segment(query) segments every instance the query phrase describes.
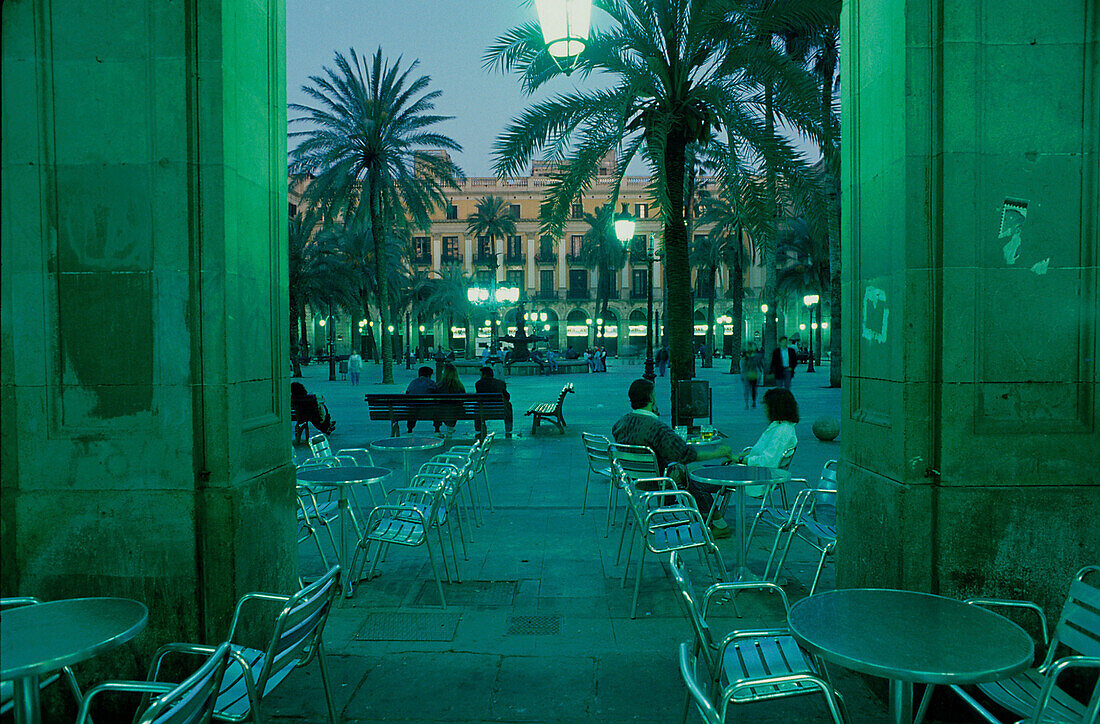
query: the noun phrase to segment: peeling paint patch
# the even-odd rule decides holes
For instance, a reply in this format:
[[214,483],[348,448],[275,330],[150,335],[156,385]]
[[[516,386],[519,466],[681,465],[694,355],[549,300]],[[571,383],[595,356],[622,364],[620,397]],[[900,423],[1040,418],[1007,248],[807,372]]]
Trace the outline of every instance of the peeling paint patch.
[[1030,269],[1030,271],[1038,275],[1044,275],[1047,273],[1050,261],[1049,257],[1033,265]]
[[1006,265],[1013,265],[1019,259],[1019,250],[1022,243],[1021,230],[1026,220],[1028,202],[1024,200],[1005,198],[1002,208],[1002,215],[998,239],[1008,239],[1002,249]]
[[880,343],[885,343],[887,338],[887,329],[889,310],[885,305],[886,295],[884,291],[874,287],[868,286],[865,291],[862,307],[862,336],[869,341]]

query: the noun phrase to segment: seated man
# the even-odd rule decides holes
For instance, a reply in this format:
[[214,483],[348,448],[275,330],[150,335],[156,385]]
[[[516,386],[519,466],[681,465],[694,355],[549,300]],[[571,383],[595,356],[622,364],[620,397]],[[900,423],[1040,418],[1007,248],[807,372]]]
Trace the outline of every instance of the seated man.
[[[475,384],[476,393],[482,394],[499,393],[503,394],[506,410],[504,424],[507,439],[512,436],[513,416],[509,393],[507,391],[505,382],[495,377],[491,367],[485,366],[480,369],[481,377]],[[486,430],[478,430],[480,434]]]
[[[418,369],[418,377],[411,381],[406,390],[406,395],[422,395],[437,394],[441,391],[432,379],[433,369],[428,366],[423,366]],[[410,418],[407,422],[407,432],[412,433],[416,420]],[[441,425],[441,420],[434,420],[434,426],[435,432],[439,433]]]
[[549,373],[556,373],[558,365],[555,352],[551,349],[548,348],[546,354],[546,362],[549,366]]
[[[649,447],[655,454],[659,469],[664,472],[673,462],[685,465],[694,462],[723,458],[732,461],[733,453],[729,446],[722,445],[713,450],[699,451],[691,447],[665,423],[658,418],[653,383],[644,379],[638,379],[631,384],[628,393],[632,410],[614,424],[612,434],[617,443]],[[713,493],[718,490],[713,486],[702,486],[692,481],[679,466],[674,466],[674,480],[680,489],[685,489],[692,495],[701,514],[706,518],[713,504]],[[713,537],[722,538],[730,535],[730,529],[723,519],[716,517],[711,524]]]
[[292,382],[291,387],[291,405],[296,420],[295,429],[295,443],[299,443],[310,422],[321,432],[327,435],[333,432],[336,425],[331,419],[331,415],[322,401],[319,401],[315,395],[309,394],[303,384],[299,382]]

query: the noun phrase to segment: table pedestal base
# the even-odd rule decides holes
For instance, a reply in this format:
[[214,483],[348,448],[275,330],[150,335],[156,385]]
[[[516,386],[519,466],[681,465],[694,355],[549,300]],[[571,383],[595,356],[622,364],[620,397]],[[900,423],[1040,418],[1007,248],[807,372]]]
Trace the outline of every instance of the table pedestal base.
[[17,724],[40,724],[41,718],[39,691],[39,676],[29,676],[13,679],[13,687],[14,719]]
[[894,724],[913,724],[913,682],[891,679],[889,683],[889,697],[890,721]]

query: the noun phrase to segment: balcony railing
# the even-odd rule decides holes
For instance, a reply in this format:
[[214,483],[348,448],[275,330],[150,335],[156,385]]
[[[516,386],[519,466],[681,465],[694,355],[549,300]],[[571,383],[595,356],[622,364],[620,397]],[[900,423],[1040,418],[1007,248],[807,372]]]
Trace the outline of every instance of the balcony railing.
[[413,257],[413,263],[420,265],[431,264],[432,260],[431,253],[425,255],[421,254],[418,254]]
[[583,266],[584,263],[580,254],[567,253],[566,256],[566,260],[568,264],[572,265]]
[[526,263],[525,257],[521,254],[507,254],[505,257],[505,263],[512,265],[522,265]]
[[463,255],[460,253],[453,253],[443,252],[441,256],[441,263],[463,263]]
[[567,298],[571,300],[586,300],[590,299],[590,291],[587,289],[569,289],[567,293]]
[[557,255],[552,253],[545,255],[540,252],[535,258],[537,264],[556,264],[558,260]]
[[488,254],[479,254],[475,253],[472,260],[473,265],[478,266],[483,266],[494,267],[498,264],[498,259],[496,255]]
[[534,293],[533,298],[539,300],[556,300],[560,297],[558,291],[554,290],[539,290]]

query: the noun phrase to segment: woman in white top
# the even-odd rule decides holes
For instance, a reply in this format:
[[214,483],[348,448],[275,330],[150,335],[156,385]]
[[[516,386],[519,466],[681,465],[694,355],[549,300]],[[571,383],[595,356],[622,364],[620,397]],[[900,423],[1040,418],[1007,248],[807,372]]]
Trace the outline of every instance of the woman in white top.
[[777,387],[768,390],[763,397],[764,412],[770,423],[757,441],[747,452],[740,455],[736,463],[765,467],[778,467],[785,451],[797,445],[797,437],[794,426],[799,420],[798,406],[793,394],[785,388]]

